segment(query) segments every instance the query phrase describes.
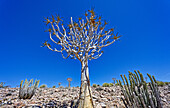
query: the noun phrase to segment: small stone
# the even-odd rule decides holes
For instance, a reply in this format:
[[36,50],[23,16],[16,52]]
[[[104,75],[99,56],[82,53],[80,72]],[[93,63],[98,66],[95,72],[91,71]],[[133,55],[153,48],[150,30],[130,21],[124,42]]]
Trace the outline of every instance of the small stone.
[[102,103],[100,103],[100,104],[102,108],[106,108],[106,104]]

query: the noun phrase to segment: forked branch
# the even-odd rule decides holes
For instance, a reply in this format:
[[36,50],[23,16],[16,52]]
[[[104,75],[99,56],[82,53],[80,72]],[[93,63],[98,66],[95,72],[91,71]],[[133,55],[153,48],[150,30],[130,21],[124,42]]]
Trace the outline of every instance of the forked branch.
[[74,22],[71,16],[71,21],[67,28],[65,26],[64,28],[63,21],[59,16],[52,16],[52,18],[45,18],[46,21],[45,21],[47,25],[51,25],[50,26],[48,30],[50,39],[55,45],[51,45],[46,41],[43,46],[47,46],[47,48],[53,51],[60,52],[62,53],[63,58],[67,58],[70,57],[74,59],[76,59],[76,58],[81,61],[85,58],[88,59],[96,59],[100,57],[103,53],[103,51],[101,51],[102,48],[110,45],[120,38],[120,36],[118,36],[118,32],[115,36],[114,31],[114,29],[112,28],[106,31],[107,30],[103,30],[106,28],[107,22],[102,22],[102,21],[101,17],[97,17],[94,12],[93,10],[89,10],[88,13],[85,13],[85,19],[79,18],[79,20],[78,22]]

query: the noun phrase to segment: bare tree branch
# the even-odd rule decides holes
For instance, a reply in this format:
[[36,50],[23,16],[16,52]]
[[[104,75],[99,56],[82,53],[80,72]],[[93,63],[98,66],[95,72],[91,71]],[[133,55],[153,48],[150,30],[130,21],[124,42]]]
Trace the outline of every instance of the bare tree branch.
[[[117,40],[118,40],[120,36],[119,37],[117,33],[115,36],[113,32],[114,30],[115,29],[111,29],[107,31],[104,31],[105,28],[107,24],[107,22],[102,23],[101,17],[96,17],[96,16],[93,11],[88,11],[90,12],[85,14],[85,19],[79,18],[79,19],[78,23],[74,22],[71,16],[71,20],[69,25],[69,31],[67,31],[62,23],[62,21],[59,16],[56,16],[56,20],[53,15],[50,21],[50,18],[44,18],[47,20],[45,21],[48,26],[49,23],[52,29],[47,30],[51,33],[49,33],[50,39],[53,42],[57,45],[61,46],[61,49],[59,50],[56,48],[51,48],[51,45],[47,44],[43,44],[49,49],[53,51],[60,52],[61,52],[64,59],[68,58],[69,56],[75,59],[76,58],[81,61],[85,55],[87,59],[96,59],[100,57],[103,53],[100,53],[102,48],[108,46],[112,44]],[[62,54],[64,50],[67,54],[67,56],[66,57]],[[55,35],[58,40],[54,39],[52,35]],[[61,27],[62,31],[60,29]]]

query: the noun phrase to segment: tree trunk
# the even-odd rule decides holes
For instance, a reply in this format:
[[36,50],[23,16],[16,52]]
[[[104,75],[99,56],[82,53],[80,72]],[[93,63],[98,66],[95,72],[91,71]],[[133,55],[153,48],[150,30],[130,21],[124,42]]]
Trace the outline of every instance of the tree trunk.
[[82,67],[81,72],[81,85],[80,92],[79,101],[78,108],[94,108],[92,98],[90,85],[89,76],[88,61],[89,60],[85,60],[81,62]]
[[70,88],[70,80],[69,83],[68,87]]

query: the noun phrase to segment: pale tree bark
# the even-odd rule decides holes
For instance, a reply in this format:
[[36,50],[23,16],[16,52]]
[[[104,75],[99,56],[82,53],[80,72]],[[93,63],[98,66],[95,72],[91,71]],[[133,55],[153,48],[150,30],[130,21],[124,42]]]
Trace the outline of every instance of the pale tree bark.
[[93,102],[92,100],[92,96],[90,84],[89,75],[88,60],[85,60],[81,62],[82,67],[81,72],[81,83],[80,92],[79,101],[78,108],[94,108]]
[[78,17],[79,21],[78,22],[74,22],[72,17],[71,16],[71,21],[67,28],[63,26],[63,20],[58,16],[52,16],[52,18],[45,18],[46,20],[46,24],[50,26],[48,30],[50,39],[53,43],[54,45],[49,44],[46,40],[43,47],[45,46],[52,51],[56,52],[60,52],[62,55],[62,57],[66,59],[70,57],[73,59],[78,59],[81,63],[82,67],[81,72],[81,80],[80,95],[78,103],[78,107],[81,108],[94,108],[91,91],[90,85],[89,74],[88,64],[88,60],[97,59],[103,54],[102,48],[110,45],[120,38],[121,37],[117,35],[119,34],[114,34],[114,30],[113,28],[106,30],[104,30],[107,24],[107,22],[102,22],[101,17],[97,17],[94,12],[93,10],[89,10],[89,15],[86,11],[84,19]]
[[72,78],[67,78],[68,83],[69,82],[68,86],[70,89],[70,84],[72,80]]
[[68,87],[70,88],[70,80],[69,83]]

